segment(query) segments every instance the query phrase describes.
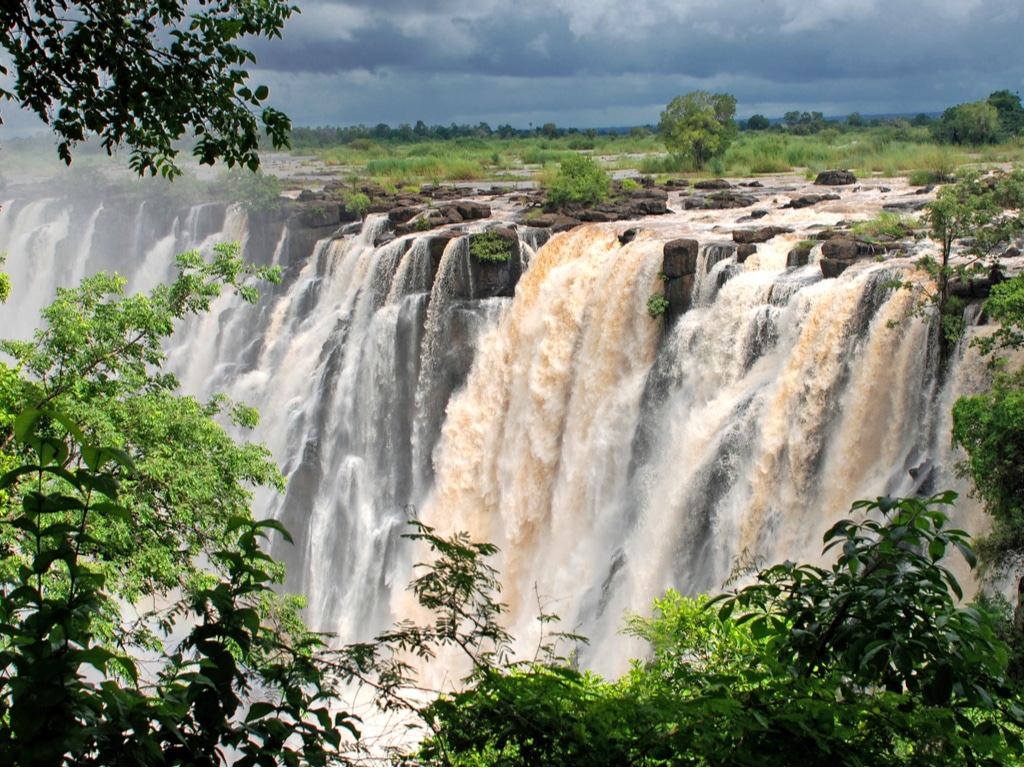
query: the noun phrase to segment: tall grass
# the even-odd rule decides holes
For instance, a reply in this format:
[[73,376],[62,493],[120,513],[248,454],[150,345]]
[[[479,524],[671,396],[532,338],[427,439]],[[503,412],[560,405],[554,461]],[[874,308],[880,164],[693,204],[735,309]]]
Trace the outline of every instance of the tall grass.
[[[600,158],[606,169],[635,169],[644,174],[692,174],[696,172],[687,158],[667,153],[656,135],[639,132],[620,136],[572,134],[556,138],[541,137],[504,139],[464,137],[449,141],[434,140],[411,144],[400,144],[363,139],[317,151],[318,158],[326,164],[351,169],[353,173],[389,184],[494,179],[509,171],[531,171],[534,178],[540,180],[541,172],[554,173],[565,158],[582,152]],[[710,162],[702,174],[741,176],[798,172],[811,178],[824,169],[845,168],[865,177],[873,174],[914,176],[917,183],[948,178],[957,168],[966,164],[1024,162],[1024,146],[1019,141],[985,148],[978,152],[934,144],[926,129],[901,126],[844,131],[830,129],[806,137],[768,131],[741,133],[723,156]]]

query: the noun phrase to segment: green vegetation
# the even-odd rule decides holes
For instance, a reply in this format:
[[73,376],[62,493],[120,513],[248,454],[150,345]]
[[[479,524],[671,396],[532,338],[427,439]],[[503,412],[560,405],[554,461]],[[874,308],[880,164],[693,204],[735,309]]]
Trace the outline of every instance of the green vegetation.
[[693,170],[701,171],[709,159],[723,154],[738,131],[734,118],[736,103],[735,98],[728,94],[713,94],[703,91],[696,91],[673,99],[661,114],[659,132],[669,152],[687,159],[692,165]]
[[[242,760],[321,764],[339,750],[342,729],[356,735],[353,718],[327,710],[334,693],[318,655],[322,643],[297,618],[301,601],[274,594],[284,570],[261,550],[261,540],[280,525],[250,519],[251,486],[282,487],[283,480],[262,446],[235,443],[216,419],[223,415],[242,428],[256,424],[256,412],[218,396],[206,403],[175,394],[175,377],[161,371],[162,344],[182,317],[202,311],[228,285],[249,302],[257,298],[246,277],[277,280],[277,270],[246,268],[232,245],[219,247],[211,264],[194,251],[177,257],[179,279],[146,295],[123,297],[123,278],[99,274],[75,289],[60,289],[33,341],[1,343],[14,364],[0,364],[0,500],[2,504],[0,580],[0,753],[5,763],[215,764],[236,753]],[[158,597],[169,604],[135,615],[124,606],[155,604]],[[176,626],[186,633],[171,642]]]
[[511,239],[496,232],[490,231],[470,235],[470,254],[481,262],[494,263],[505,263],[512,257],[515,245]]
[[351,213],[357,214],[360,218],[364,218],[372,201],[364,192],[353,192],[349,191],[344,194],[345,206],[345,210]]
[[0,365],[0,426],[6,433],[3,444],[7,466],[19,459],[8,444],[16,415],[26,410],[53,409],[65,414],[95,442],[118,447],[130,454],[135,473],[121,482],[119,498],[131,516],[123,520],[110,520],[87,533],[105,555],[99,567],[114,594],[131,602],[143,594],[162,594],[200,579],[203,572],[195,557],[225,547],[232,518],[247,517],[253,487],[281,488],[284,482],[263,446],[235,443],[215,419],[221,416],[244,428],[256,424],[255,412],[218,396],[205,403],[175,394],[176,378],[160,370],[164,360],[162,342],[172,334],[176,320],[204,311],[226,285],[250,302],[256,299],[255,287],[243,281],[250,277],[278,280],[278,270],[244,268],[237,244],[219,246],[213,263],[205,263],[196,251],[176,257],[180,275],[173,284],[156,287],[149,295],[123,296],[124,278],[102,274],[84,280],[78,289],[59,289],[56,301],[43,311],[43,326],[31,341],[1,341],[0,348],[13,362]]
[[[823,537],[833,561],[827,568],[786,562],[758,571],[751,586],[716,597],[684,598],[673,592],[655,603],[655,616],[629,618],[628,632],[650,643],[651,652],[618,681],[606,681],[557,654],[561,642],[580,643],[579,636],[547,635],[535,660],[520,662],[510,660],[510,637],[500,624],[497,574],[486,562],[494,546],[472,542],[465,534],[445,540],[423,525],[413,537],[426,541],[439,557],[413,581],[412,589],[434,618],[424,625],[401,624],[358,652],[363,679],[376,687],[388,706],[410,706],[402,693],[413,682],[395,654],[406,652],[429,658],[444,644],[462,648],[474,667],[461,690],[412,708],[428,728],[415,760],[458,765],[647,764],[937,764],[1014,761],[1019,758],[1024,711],[1006,676],[1007,648],[995,635],[998,618],[980,606],[960,606],[961,587],[943,561],[954,550],[973,567],[974,557],[965,532],[948,528],[945,510],[956,494],[946,493],[927,499],[881,499],[853,504],[854,519],[838,521]],[[543,625],[558,619],[550,614],[539,617]]]
[[669,306],[669,302],[662,291],[655,291],[648,297],[647,304],[647,312],[653,318],[658,318],[664,315]]
[[1019,95],[1004,90],[993,93],[985,100],[957,105],[944,111],[940,119],[930,127],[936,140],[945,143],[979,146],[1018,138],[1024,128],[1024,108],[1021,104]]
[[[929,226],[929,236],[941,246],[938,259],[929,254],[918,260],[917,265],[934,280],[934,288],[909,281],[893,285],[919,292],[920,298],[915,312],[922,313],[934,307],[940,319],[944,354],[948,354],[960,337],[962,330],[964,302],[951,294],[951,279],[967,280],[985,273],[998,264],[999,252],[1024,230],[1024,171],[1015,171],[1006,176],[981,179],[974,173],[963,174],[955,183],[942,186],[935,199],[927,204],[923,219]],[[971,257],[971,261],[958,265],[951,264],[954,241],[965,238],[963,253]]]
[[233,169],[220,184],[234,202],[238,203],[246,212],[263,212],[277,210],[283,203],[281,196],[283,189],[281,180],[274,175],[246,169]]
[[131,148],[130,168],[171,178],[178,175],[176,140],[191,134],[197,139],[193,153],[200,162],[212,165],[217,159],[256,170],[261,126],[275,147],[287,146],[290,122],[286,116],[265,104],[270,94],[266,86],[249,87],[244,67],[256,59],[236,42],[249,37],[277,38],[295,7],[279,0],[257,3],[211,0],[197,8],[183,0],[168,0],[159,4],[129,0],[123,3],[105,1],[10,6],[5,12],[0,42],[8,55],[14,83],[0,91],[0,98],[16,102],[35,113],[57,135],[59,157],[70,165],[72,149],[91,132],[100,136],[103,149],[110,155],[124,144]]
[[852,233],[858,237],[871,238],[886,235],[896,238],[903,238],[913,235],[918,222],[912,218],[886,211],[882,211],[875,218],[855,223],[851,228]]
[[[992,521],[992,531],[978,543],[985,564],[996,573],[1002,573],[1024,561],[1024,419],[1024,373],[1018,364],[1014,369],[1006,359],[995,358],[992,362],[995,367],[993,385],[990,391],[957,400],[953,409],[953,442],[967,450],[968,459],[960,465],[959,470],[973,481],[977,496],[983,501]],[[990,317],[1000,325],[992,335],[979,337],[977,343],[986,355],[1005,350],[1020,350],[1024,344],[1024,277],[1018,276],[994,287],[985,307]],[[1017,638],[1023,648],[1024,638]]]
[[607,199],[611,188],[611,179],[607,172],[597,166],[591,158],[580,155],[571,155],[562,161],[559,171],[548,187],[547,196],[551,206],[560,207],[569,205],[584,206],[593,205]]

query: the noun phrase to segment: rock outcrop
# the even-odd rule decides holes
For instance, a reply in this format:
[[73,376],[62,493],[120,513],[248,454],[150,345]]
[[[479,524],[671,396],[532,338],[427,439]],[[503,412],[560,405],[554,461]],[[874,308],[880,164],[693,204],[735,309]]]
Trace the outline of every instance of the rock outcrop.
[[818,174],[814,182],[815,185],[828,186],[837,186],[854,184],[857,180],[854,174],[848,170],[827,170]]

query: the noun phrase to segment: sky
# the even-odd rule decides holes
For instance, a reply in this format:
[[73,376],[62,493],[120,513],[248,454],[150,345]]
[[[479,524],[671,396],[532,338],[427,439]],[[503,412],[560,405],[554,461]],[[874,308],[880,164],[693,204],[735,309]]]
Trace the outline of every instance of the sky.
[[[286,112],[296,126],[424,123],[530,127],[552,122],[561,127],[593,128],[656,124],[661,110],[675,96],[695,90],[730,93],[737,98],[737,119],[759,114],[776,118],[791,110],[822,112],[828,116],[937,112],[955,104],[983,99],[996,90],[1024,91],[1024,4],[1019,0],[515,0],[292,0],[301,11],[286,23],[282,39],[243,41],[257,55],[258,65],[250,69],[253,83],[269,85],[272,105]],[[18,132],[22,122],[9,104],[3,110],[5,133]]]
[[937,112],[955,104],[986,98],[993,90],[1024,90],[1024,4],[1019,0],[515,0],[296,0],[301,12],[287,23],[282,39],[250,45],[259,60],[253,78],[271,87],[271,102],[291,116],[294,125],[416,124],[510,124],[520,128],[547,123],[578,128],[657,124],[660,112],[674,96],[696,90],[730,93],[737,98],[737,118],[758,114],[779,118],[789,110],[820,111],[827,115]]

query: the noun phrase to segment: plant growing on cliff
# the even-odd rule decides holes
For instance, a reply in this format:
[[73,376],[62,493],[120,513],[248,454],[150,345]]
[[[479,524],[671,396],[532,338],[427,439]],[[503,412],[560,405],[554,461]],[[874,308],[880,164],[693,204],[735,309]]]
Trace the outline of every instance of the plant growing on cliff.
[[647,311],[650,316],[655,319],[663,316],[669,307],[669,302],[662,291],[655,291],[650,294],[647,301]]
[[491,263],[503,263],[508,261],[512,256],[515,244],[511,239],[496,232],[490,231],[470,235],[470,254],[482,262]]
[[705,91],[695,91],[682,96],[675,97],[661,114],[658,130],[669,152],[688,159],[695,170],[701,171],[708,160],[724,153],[738,132],[738,127],[734,119],[737,99],[728,94],[711,94]]
[[597,166],[591,158],[574,154],[563,159],[558,173],[549,186],[547,192],[549,203],[557,208],[569,205],[582,206],[594,205],[607,199],[611,188],[611,179],[607,172]]
[[[991,391],[958,399],[953,408],[953,442],[966,450],[968,458],[958,466],[959,471],[973,480],[976,495],[984,502],[986,511],[993,517],[991,531],[979,541],[979,550],[986,565],[1001,573],[1024,562],[1024,369],[1012,368],[1007,360],[996,359]],[[994,287],[984,308],[999,327],[991,335],[978,337],[975,342],[986,355],[1005,350],[1018,350],[1024,347],[1024,278],[1017,276]],[[1017,640],[1024,646],[1024,636]]]

